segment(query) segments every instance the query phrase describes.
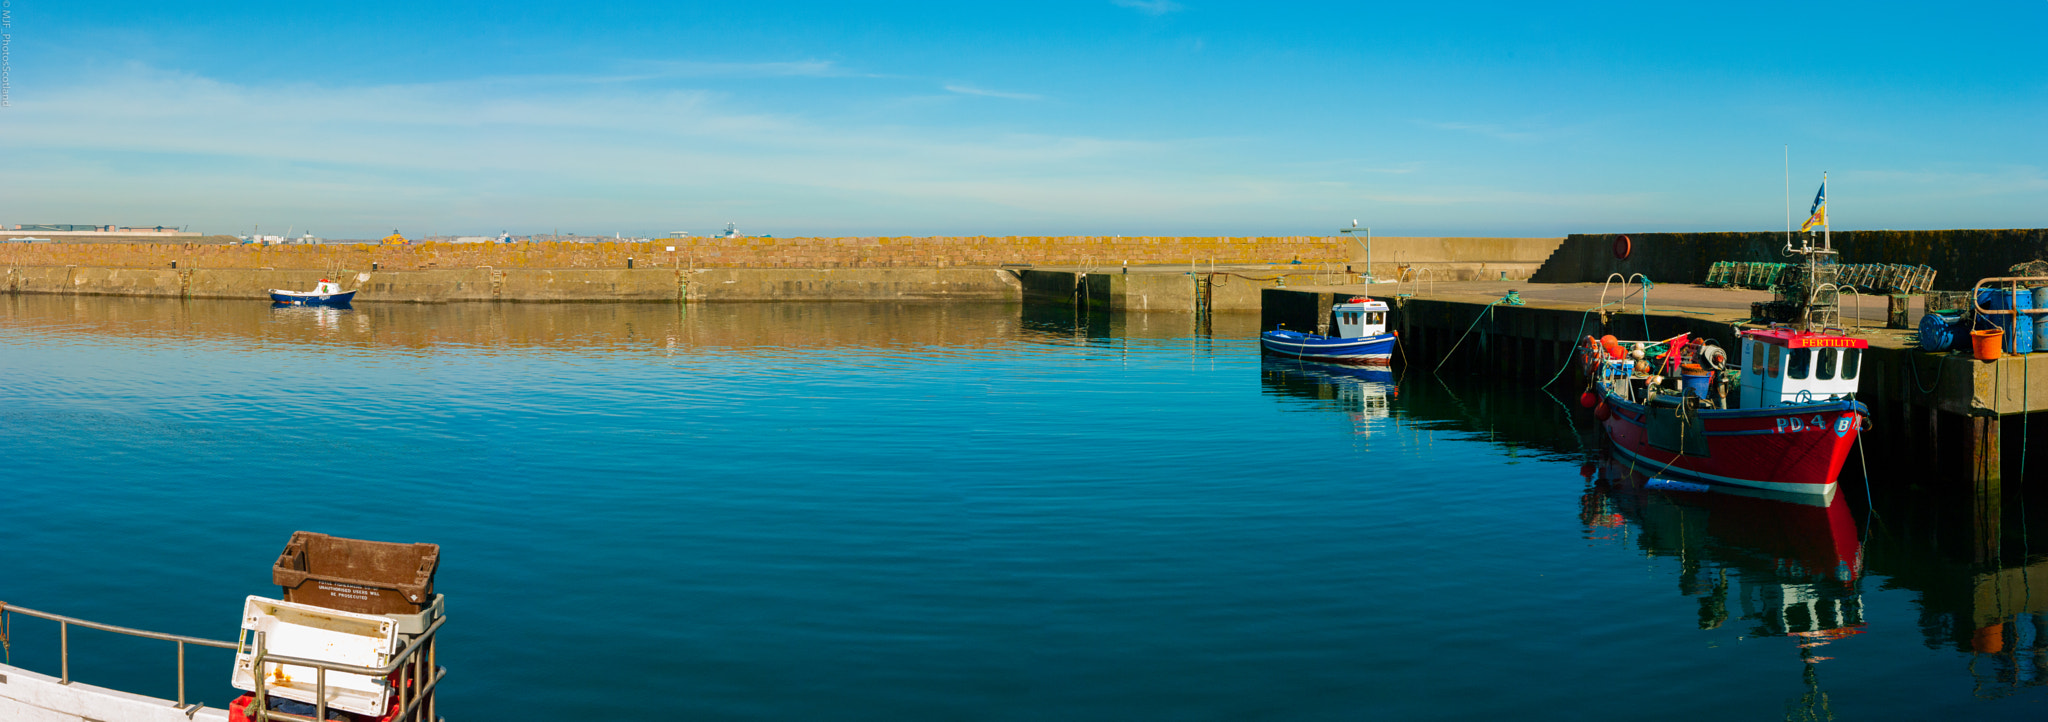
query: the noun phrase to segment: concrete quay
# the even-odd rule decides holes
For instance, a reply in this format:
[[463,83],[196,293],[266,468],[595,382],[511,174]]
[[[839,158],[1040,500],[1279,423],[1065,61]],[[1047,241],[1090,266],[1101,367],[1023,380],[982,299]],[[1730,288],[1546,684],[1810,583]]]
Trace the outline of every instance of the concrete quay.
[[[1771,300],[1768,292],[1668,284],[1655,285],[1644,304],[1639,296],[1595,310],[1605,302],[1616,302],[1630,289],[1617,285],[1496,282],[1299,286],[1263,290],[1261,329],[1281,324],[1300,331],[1328,327],[1331,305],[1351,296],[1367,295],[1390,302],[1390,327],[1401,334],[1401,347],[1411,371],[1477,373],[1541,384],[1557,379],[1551,390],[1576,394],[1578,382],[1567,365],[1574,348],[1585,336],[1609,333],[1628,338],[1670,338],[1684,332],[1716,340],[1732,351],[1738,330],[1761,326],[1748,323],[1750,303]],[[1862,365],[1859,399],[1872,408],[1875,424],[1866,449],[1884,461],[1884,471],[1968,477],[1974,484],[1995,489],[2006,472],[2022,469],[2021,449],[2048,442],[2048,418],[2042,431],[2032,431],[2028,416],[2048,409],[2048,356],[2007,356],[1993,362],[1978,361],[1961,352],[1929,353],[1917,349],[1914,330],[1885,328],[1886,307],[1882,301],[1858,309],[1849,300],[1843,311],[1846,330],[1871,342]],[[1525,306],[1496,304],[1510,289],[1518,292]],[[1909,326],[1918,327],[1917,298],[1908,310]],[[2043,462],[2026,471],[2030,477],[2048,473]]]

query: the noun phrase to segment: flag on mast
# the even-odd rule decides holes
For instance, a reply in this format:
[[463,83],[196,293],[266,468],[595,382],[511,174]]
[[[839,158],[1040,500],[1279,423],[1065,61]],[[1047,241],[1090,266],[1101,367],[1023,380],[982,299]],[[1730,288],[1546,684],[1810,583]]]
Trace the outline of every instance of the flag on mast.
[[1823,182],[1817,194],[1810,212],[1810,216],[1800,228],[1800,232],[1806,232],[1816,226],[1826,228],[1828,224],[1826,209],[1826,175],[1824,174]]

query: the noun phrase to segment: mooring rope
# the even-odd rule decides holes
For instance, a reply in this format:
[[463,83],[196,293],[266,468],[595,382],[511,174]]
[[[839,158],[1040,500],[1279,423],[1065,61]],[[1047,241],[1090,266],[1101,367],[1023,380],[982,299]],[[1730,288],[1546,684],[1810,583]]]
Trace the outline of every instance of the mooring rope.
[[2030,375],[2028,365],[2032,354],[2024,354],[2022,358],[2023,394],[2021,414],[2022,418],[2022,453],[2020,459],[2020,478],[2022,489],[2020,496],[2021,514],[2021,524],[2023,555],[2031,557],[2030,545],[2025,521],[2028,517],[2026,511],[2026,474],[2027,446],[2031,413],[2030,406]]
[[[1641,281],[1641,305],[1643,309],[1642,318],[1645,327],[1644,339],[1647,343],[1650,339],[1647,317],[1647,293],[1655,285],[1645,276],[1637,274]],[[1546,388],[1555,383],[1570,366],[1579,345],[1574,341],[1562,364],[1552,378],[1539,388]],[[1611,306],[1625,303],[1628,294],[1614,302],[1604,302],[1604,288],[1603,291],[1603,303],[1587,309],[1582,314],[1581,320],[1575,329],[1575,336],[1578,331],[1583,331],[1586,319],[1592,312]],[[1678,311],[1686,313],[1705,313],[1701,312]],[[1669,309],[1656,309],[1662,312]]]
[[1474,320],[1474,321],[1446,353],[1432,372],[1434,374],[1438,372],[1463,341],[1477,325],[1479,321],[1489,318],[1495,306],[1508,301],[1508,297],[1504,297],[1488,304]]

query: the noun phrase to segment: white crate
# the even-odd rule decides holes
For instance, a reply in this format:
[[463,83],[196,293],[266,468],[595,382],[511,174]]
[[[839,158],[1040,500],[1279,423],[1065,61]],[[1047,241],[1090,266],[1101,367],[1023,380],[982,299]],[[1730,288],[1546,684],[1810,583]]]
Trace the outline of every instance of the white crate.
[[[365,667],[381,667],[389,663],[397,648],[398,622],[390,617],[341,611],[308,605],[249,596],[245,604],[240,643],[231,684],[238,690],[255,691],[255,632],[264,632],[267,653]],[[327,707],[381,718],[389,704],[390,692],[385,678],[329,671],[326,676]],[[267,661],[264,670],[266,694],[310,704],[316,703],[317,669]]]

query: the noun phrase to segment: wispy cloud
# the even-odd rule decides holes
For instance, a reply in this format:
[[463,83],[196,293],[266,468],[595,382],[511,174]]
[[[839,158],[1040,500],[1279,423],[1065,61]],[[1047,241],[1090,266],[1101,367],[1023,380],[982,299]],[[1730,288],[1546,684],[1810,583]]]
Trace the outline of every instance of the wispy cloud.
[[949,84],[943,86],[946,91],[958,94],[1009,99],[1033,101],[1044,100],[1043,95],[992,90],[957,84]]
[[1172,0],[1111,0],[1112,4],[1121,7],[1134,9],[1149,15],[1158,16],[1180,10],[1183,6]]
[[1404,206],[1479,206],[1527,208],[1531,207],[1605,209],[1643,207],[1660,198],[1660,194],[1644,192],[1616,193],[1548,193],[1519,191],[1485,187],[1444,187],[1414,190],[1388,191],[1366,190],[1361,195],[1362,199]]
[[1918,192],[1927,192],[1930,188],[1951,196],[1987,196],[2048,191],[2048,178],[2044,176],[2041,168],[2033,166],[2012,166],[1995,172],[1967,171],[1848,170],[1835,174],[1840,179],[1874,186],[1909,187]]
[[664,77],[690,78],[741,77],[880,77],[872,74],[857,72],[842,67],[831,61],[808,60],[777,62],[750,62],[642,61],[634,66],[647,68],[650,73]]
[[1501,125],[1488,123],[1422,121],[1418,119],[1417,124],[1437,129],[1470,133],[1501,140],[1514,141],[1524,141],[1538,138],[1541,134],[1533,131],[1513,129]]
[[[0,114],[0,149],[14,173],[0,174],[0,191],[9,211],[31,215],[104,214],[110,208],[217,229],[261,222],[312,224],[333,235],[358,226],[387,232],[393,223],[515,228],[607,220],[721,216],[738,207],[754,218],[810,217],[870,231],[946,224],[985,228],[1008,219],[1086,227],[1090,219],[1149,213],[1185,218],[1246,204],[1242,182],[1190,174],[1180,160],[1198,156],[1184,142],[990,131],[973,125],[944,127],[848,122],[811,106],[789,113],[753,109],[724,93],[593,83],[566,77],[359,86],[251,85],[133,65],[72,83]],[[948,90],[995,97],[1039,98],[955,85]]]

